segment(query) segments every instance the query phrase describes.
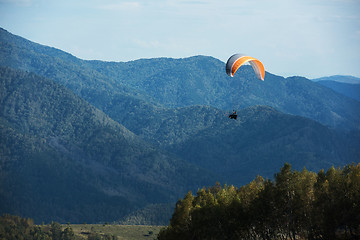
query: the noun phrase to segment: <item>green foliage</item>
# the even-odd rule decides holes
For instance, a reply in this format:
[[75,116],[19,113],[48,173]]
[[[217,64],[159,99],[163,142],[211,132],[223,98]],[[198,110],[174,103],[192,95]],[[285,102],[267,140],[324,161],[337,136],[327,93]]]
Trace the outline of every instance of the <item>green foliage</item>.
[[62,232],[61,226],[60,224],[56,222],[52,222],[51,225],[50,229],[51,235],[54,240],[61,240]]
[[[77,240],[84,239],[81,231],[76,235],[73,230],[73,229],[69,224],[65,226],[60,224],[56,222],[53,222],[49,225],[39,226],[35,225],[32,219],[27,219],[7,214],[0,217],[0,239],[3,240],[55,240]],[[91,231],[86,234],[88,240],[114,240],[118,239],[115,235],[109,234],[100,233],[95,231]]]
[[171,217],[172,211],[174,210],[173,203],[161,203],[159,204],[150,204],[143,208],[137,210],[124,217],[122,220],[118,221],[117,220],[117,224],[124,225],[151,225],[155,223],[159,225],[163,226],[168,224]]
[[0,217],[0,239],[3,240],[7,239],[26,240],[74,240],[78,239],[72,231],[71,227],[67,227],[63,230],[61,225],[59,223],[53,222],[50,226],[43,230],[41,227],[34,225],[33,219],[27,219],[16,216],[6,214]]
[[157,235],[162,227],[163,226],[137,225],[125,225],[111,224],[107,225],[101,224],[86,224],[88,225],[80,224],[73,224],[75,225],[70,225],[76,235],[82,237],[82,239],[86,239],[90,236],[95,238],[99,238],[99,237],[103,240],[120,240],[124,239],[129,240],[154,239]]
[[327,172],[321,171],[317,174],[306,170],[298,171],[293,171],[290,164],[285,164],[279,173],[275,175],[274,181],[265,180],[260,176],[247,185],[238,188],[226,185],[222,187],[218,184],[213,187],[200,189],[195,197],[189,192],[183,200],[178,201],[169,226],[159,233],[158,239],[289,239],[356,239],[360,237],[360,210],[359,206],[360,192],[360,165],[348,165],[341,169],[330,168]]

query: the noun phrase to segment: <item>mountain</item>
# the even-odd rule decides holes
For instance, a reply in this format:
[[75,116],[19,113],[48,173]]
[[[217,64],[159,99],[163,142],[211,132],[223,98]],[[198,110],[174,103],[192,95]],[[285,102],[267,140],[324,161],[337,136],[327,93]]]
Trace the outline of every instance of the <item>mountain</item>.
[[[169,205],[173,204],[188,191],[211,185],[217,181],[239,185],[249,183],[258,173],[269,178],[286,162],[293,164],[295,169],[300,170],[304,167],[314,171],[333,165],[340,166],[360,159],[360,123],[359,102],[303,77],[284,78],[267,72],[264,82],[257,80],[250,66],[243,66],[234,78],[227,77],[224,71],[224,63],[212,57],[198,56],[181,59],[164,58],[144,59],[128,62],[84,61],[60,50],[34,43],[0,29],[0,125],[1,129],[0,148],[0,211],[32,218],[36,221],[83,222],[93,223],[113,221],[136,224],[165,224],[171,213]],[[228,111],[234,108],[238,109],[238,120],[228,119]]]
[[0,65],[35,73],[40,76],[43,76],[56,81],[70,89],[77,95],[87,100],[97,107],[105,103],[111,102],[112,98],[119,94],[136,99],[141,99],[151,103],[151,98],[147,96],[145,98],[137,91],[104,76],[100,72],[93,69],[89,64],[92,61],[84,61],[75,57],[70,54],[54,48],[41,45],[11,34],[5,30],[0,28]]
[[346,96],[354,99],[360,101],[360,78],[355,77],[351,76],[336,75],[334,76],[325,77],[314,79],[312,80],[316,82],[333,90]]
[[354,99],[358,101],[360,101],[360,84],[346,83],[339,82],[335,81],[331,81],[323,80],[324,81],[319,81],[318,83],[331,89],[346,96]]
[[305,165],[307,169],[314,171],[333,166],[341,166],[354,162],[358,162],[360,151],[356,149],[360,146],[360,139],[358,133],[343,134],[309,119],[282,113],[270,107],[264,106],[254,106],[238,111],[238,120],[218,121],[211,126],[189,136],[183,141],[169,146],[168,150],[173,152],[192,163],[200,167],[211,170],[218,175],[224,176],[228,184],[247,184],[249,179],[253,179],[258,175],[269,178],[273,178],[273,169],[280,169],[286,162],[291,164],[296,169],[301,170]]
[[329,81],[333,81],[342,83],[359,84],[360,84],[360,78],[358,78],[353,76],[335,75],[333,76],[324,77],[313,79],[312,80],[316,82]]
[[187,191],[211,183],[212,176],[205,171],[147,143],[121,125],[62,86],[48,79],[26,72],[0,67],[0,89],[1,163],[1,190],[0,195],[1,207],[0,211],[30,216],[37,221],[47,221],[56,220],[61,222],[70,221],[75,223],[86,222],[115,221],[140,207],[144,207],[149,204],[174,202]]
[[[264,82],[257,80],[250,66],[241,67],[235,78],[227,77],[224,71],[224,63],[212,57],[198,56],[181,59],[162,58],[152,59],[143,59],[127,62],[83,61],[69,54],[56,49],[40,45],[9,33],[5,29],[0,29],[0,65],[33,72],[39,75],[50,78],[67,87],[75,93],[132,131],[137,131],[136,126],[157,116],[142,114],[146,112],[158,112],[160,107],[182,107],[196,105],[205,105],[224,110],[238,109],[256,105],[267,105],[285,113],[308,117],[328,126],[347,129],[360,129],[360,115],[359,111],[360,103],[344,96],[305,78],[299,77],[284,78],[267,72]],[[140,121],[135,121],[136,127],[120,121],[128,114],[143,117]],[[129,102],[125,105],[116,105],[125,98]]]

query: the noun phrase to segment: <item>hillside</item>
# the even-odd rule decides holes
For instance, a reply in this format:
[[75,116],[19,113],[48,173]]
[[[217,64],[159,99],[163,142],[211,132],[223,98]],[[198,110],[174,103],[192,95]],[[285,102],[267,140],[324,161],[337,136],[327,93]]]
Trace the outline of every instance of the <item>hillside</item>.
[[331,89],[346,96],[354,99],[358,101],[360,101],[360,84],[350,83],[344,83],[335,81],[331,81],[323,80],[324,81],[319,81],[318,83]]
[[103,113],[76,96],[72,92],[48,79],[43,78],[31,73],[27,73],[6,68],[0,68],[0,89],[1,157],[1,212],[20,213],[24,216],[31,216],[37,221],[46,221],[55,220],[59,221],[84,222],[115,221],[138,208],[153,203],[173,202],[186,191],[197,188],[210,182],[210,177],[203,171],[150,145],[110,118]]
[[70,54],[51,47],[41,45],[11,34],[5,30],[0,28],[0,65],[35,73],[38,75],[51,79],[65,86],[73,91],[77,95],[85,99],[93,105],[97,107],[101,106],[105,103],[111,102],[112,98],[120,94],[132,98],[145,100],[150,103],[152,99],[146,95],[146,98],[137,91],[118,83],[114,79],[110,79],[94,69],[88,64],[92,61],[84,61],[75,57]]
[[208,127],[187,137],[184,141],[168,146],[168,150],[175,153],[188,161],[222,176],[224,181],[233,184],[245,184],[259,174],[268,178],[273,178],[273,169],[279,168],[286,162],[292,164],[295,169],[301,170],[305,165],[308,170],[316,171],[333,166],[342,166],[349,163],[358,162],[360,155],[358,148],[360,141],[358,136],[350,134],[341,134],[312,120],[301,117],[284,114],[272,108],[263,106],[255,106],[241,110],[238,114],[238,120],[219,121]]
[[321,83],[323,81],[333,81],[341,83],[359,84],[360,84],[360,78],[358,78],[353,76],[335,75],[334,76],[330,76],[324,77],[314,79],[312,80]]
[[[122,122],[123,115],[132,114],[138,116],[155,106],[178,107],[197,105],[206,105],[227,111],[234,108],[238,109],[255,105],[268,105],[282,112],[311,118],[325,125],[347,129],[359,129],[360,115],[359,111],[360,103],[304,78],[299,77],[285,78],[266,72],[265,82],[257,81],[250,66],[244,66],[234,78],[227,77],[224,71],[224,63],[212,57],[199,56],[182,59],[159,58],[155,59],[144,59],[128,62],[120,62],[84,61],[59,50],[34,43],[9,33],[5,29],[0,29],[0,65],[33,72],[52,79],[67,87],[87,101],[118,121],[132,131],[137,131],[136,127]],[[125,106],[116,104],[125,97],[129,103]],[[157,116],[151,115],[142,115],[145,122]]]

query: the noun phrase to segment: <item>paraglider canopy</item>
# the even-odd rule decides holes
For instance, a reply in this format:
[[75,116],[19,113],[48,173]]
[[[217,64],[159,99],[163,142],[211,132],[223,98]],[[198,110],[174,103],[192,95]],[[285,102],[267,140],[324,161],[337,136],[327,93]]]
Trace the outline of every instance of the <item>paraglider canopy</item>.
[[229,76],[233,77],[236,71],[244,64],[248,62],[250,63],[252,67],[255,72],[258,79],[264,81],[265,75],[265,70],[263,65],[258,59],[248,56],[244,54],[233,54],[228,60],[226,64],[226,72]]

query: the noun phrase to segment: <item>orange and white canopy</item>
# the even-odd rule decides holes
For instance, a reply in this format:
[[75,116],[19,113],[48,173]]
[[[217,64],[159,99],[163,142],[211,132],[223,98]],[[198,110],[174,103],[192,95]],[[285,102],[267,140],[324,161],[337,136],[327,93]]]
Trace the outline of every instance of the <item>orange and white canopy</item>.
[[264,81],[265,75],[265,69],[263,65],[258,59],[242,54],[233,54],[228,60],[226,66],[226,72],[229,76],[233,77],[236,71],[244,64],[248,62],[250,63],[252,67],[255,72],[258,79]]

